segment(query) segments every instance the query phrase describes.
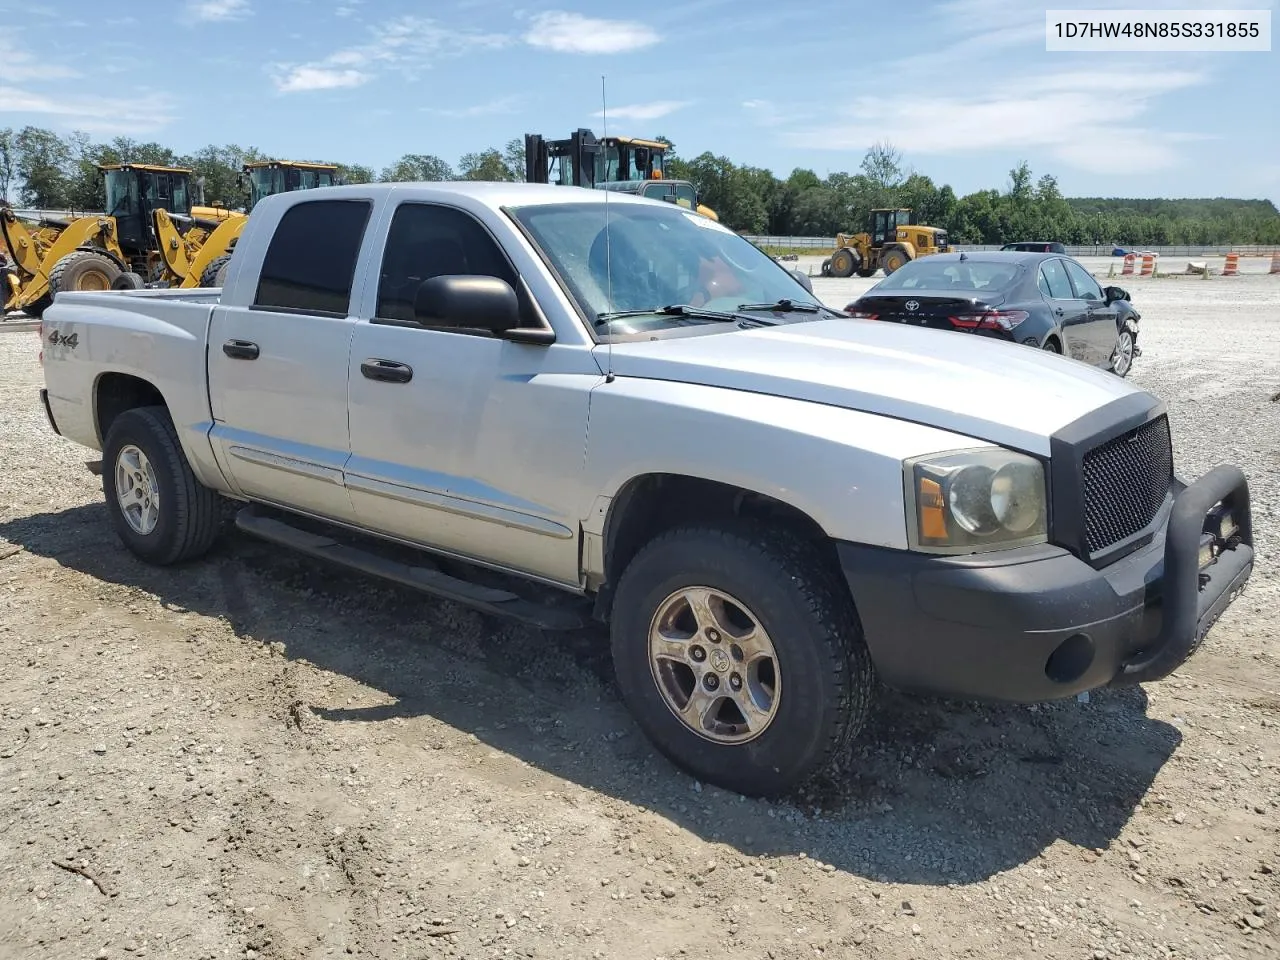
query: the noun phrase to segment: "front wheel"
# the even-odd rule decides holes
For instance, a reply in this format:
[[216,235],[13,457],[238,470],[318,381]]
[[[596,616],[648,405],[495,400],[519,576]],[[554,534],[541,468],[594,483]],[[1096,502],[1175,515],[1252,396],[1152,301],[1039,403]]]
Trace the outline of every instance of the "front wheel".
[[728,529],[694,526],[666,532],[646,545],[624,571],[618,586],[612,617],[612,655],[622,697],[643,731],[665,757],[698,779],[749,796],[775,796],[787,793],[827,768],[867,721],[874,688],[874,672],[849,595],[805,542],[785,532],[750,525]]
[[1128,329],[1121,329],[1111,361],[1111,371],[1121,377],[1126,377],[1131,370],[1135,353],[1135,342],[1133,332]]
[[103,487],[111,522],[126,546],[137,556],[152,564],[167,565],[198,557],[209,550],[218,536],[221,520],[220,497],[196,479],[185,457],[168,411],[163,407],[146,407],[127,410],[113,420],[104,443]]

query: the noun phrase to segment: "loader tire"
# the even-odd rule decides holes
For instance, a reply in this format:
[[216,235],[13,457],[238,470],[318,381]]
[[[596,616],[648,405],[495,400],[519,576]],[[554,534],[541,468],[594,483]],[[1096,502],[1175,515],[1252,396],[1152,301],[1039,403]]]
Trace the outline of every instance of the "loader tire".
[[893,247],[886,250],[882,257],[882,266],[885,276],[887,277],[911,260],[906,251],[900,247]]
[[210,262],[201,275],[199,286],[205,288],[222,287],[224,283],[228,266],[231,256],[226,255],[216,258]]
[[76,251],[65,256],[54,265],[49,278],[50,293],[54,296],[61,292],[84,291],[108,291],[113,289],[113,284],[123,271],[115,261],[103,254],[91,251]]
[[852,276],[859,264],[860,259],[852,249],[846,247],[836,250],[831,257],[831,275],[838,278],[846,278]]
[[39,320],[47,308],[52,305],[52,297],[46,294],[24,308],[23,312],[33,318]]
[[112,282],[111,289],[116,290],[142,289],[144,286],[144,280],[137,272],[127,271],[122,273]]

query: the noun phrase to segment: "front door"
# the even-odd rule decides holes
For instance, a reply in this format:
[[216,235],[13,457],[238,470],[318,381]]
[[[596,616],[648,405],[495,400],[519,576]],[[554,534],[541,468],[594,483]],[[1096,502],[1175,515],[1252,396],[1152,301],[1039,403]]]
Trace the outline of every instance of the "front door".
[[1076,261],[1067,259],[1062,261],[1072,282],[1077,297],[1085,304],[1086,310],[1085,334],[1089,345],[1089,362],[1099,366],[1108,366],[1115,349],[1117,340],[1117,312],[1114,305],[1107,303],[1105,294],[1095,279]]
[[354,512],[343,483],[343,468],[349,453],[347,414],[347,382],[349,346],[355,322],[350,307],[357,259],[373,206],[370,199],[312,200],[289,206],[276,227],[263,261],[258,287],[251,303],[215,307],[208,338],[209,385],[214,423],[211,436],[222,466],[245,495],[340,521],[352,521]]
[[388,232],[373,317],[356,323],[350,355],[349,396],[351,456],[346,466],[346,483],[361,526],[462,557],[477,558],[562,584],[579,583],[578,533],[581,508],[577,474],[583,463],[589,394],[574,373],[598,378],[599,369],[588,353],[551,345],[519,344],[465,329],[420,325],[415,319],[414,298],[424,280],[439,275],[482,275],[503,278],[518,291],[529,326],[543,326],[513,267],[481,222],[463,210],[435,203],[406,201],[396,209]]
[[1086,361],[1091,352],[1086,328],[1089,321],[1086,305],[1076,295],[1066,270],[1066,261],[1055,258],[1043,261],[1039,268],[1038,287],[1050,308],[1061,332],[1063,354],[1078,360]]

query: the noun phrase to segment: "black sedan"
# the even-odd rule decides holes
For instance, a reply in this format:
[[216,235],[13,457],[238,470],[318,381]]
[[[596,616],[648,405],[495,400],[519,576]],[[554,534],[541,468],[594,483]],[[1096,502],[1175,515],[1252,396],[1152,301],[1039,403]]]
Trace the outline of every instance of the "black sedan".
[[1060,254],[993,251],[938,254],[911,261],[846,306],[845,313],[856,318],[893,322],[1000,339],[1059,353],[1126,377],[1139,351],[1136,344],[1139,317],[1125,290],[1115,286],[1102,287],[1077,260]]

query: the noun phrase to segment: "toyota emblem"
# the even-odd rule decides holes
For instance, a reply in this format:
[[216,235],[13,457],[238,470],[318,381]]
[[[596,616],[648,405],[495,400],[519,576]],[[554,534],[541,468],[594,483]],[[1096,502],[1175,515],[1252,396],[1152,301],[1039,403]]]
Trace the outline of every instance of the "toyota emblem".
[[909,311],[913,312],[919,309],[920,304],[914,300],[910,300],[905,303],[905,308]]

